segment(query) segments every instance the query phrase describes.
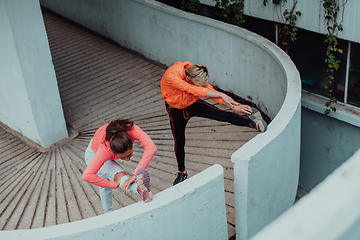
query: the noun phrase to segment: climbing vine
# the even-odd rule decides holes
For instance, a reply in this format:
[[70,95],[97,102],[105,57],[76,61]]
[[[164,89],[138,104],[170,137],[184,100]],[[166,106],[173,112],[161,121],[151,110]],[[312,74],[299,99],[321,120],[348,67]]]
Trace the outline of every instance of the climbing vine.
[[225,22],[242,27],[245,22],[245,16],[243,12],[244,6],[244,0],[216,0],[216,4],[215,5],[216,9],[217,9],[215,13],[218,20]]
[[[327,90],[327,97],[330,99],[325,103],[326,108],[324,112],[325,115],[329,115],[331,111],[335,112],[336,108],[332,104],[337,102],[337,98],[333,96],[333,87],[332,85],[335,79],[334,76],[334,72],[339,69],[339,65],[341,61],[335,58],[335,54],[338,53],[342,54],[343,50],[337,47],[338,43],[337,38],[338,32],[343,30],[342,23],[341,25],[342,20],[338,23],[338,14],[340,10],[340,0],[323,0],[323,7],[325,11],[325,19],[327,27],[327,32],[325,41],[324,41],[327,45],[325,63],[327,66],[327,82],[324,86],[324,89]],[[342,0],[343,10],[347,0]]]
[[[279,26],[279,39],[281,43],[281,47],[287,54],[289,50],[289,40],[294,43],[297,39],[297,32],[298,30],[296,26],[296,21],[298,16],[302,16],[300,11],[295,11],[295,8],[298,2],[298,0],[294,0],[293,3],[291,10],[286,9],[283,13],[284,18],[284,22]],[[272,0],[272,3],[276,5],[280,5],[282,0]],[[268,0],[264,0],[262,5],[266,6]],[[287,0],[283,0],[286,4]]]
[[[278,4],[277,5],[281,3],[282,0],[272,0],[273,5],[274,4]],[[266,3],[267,5],[268,0],[263,0],[263,5],[266,6]],[[285,3],[287,0],[284,0]]]
[[182,0],[181,3],[181,9],[182,9],[188,12],[195,13],[195,14],[199,13],[199,12],[201,8],[201,4],[199,0]]
[[298,39],[296,38],[298,29],[297,30],[296,24],[297,16],[301,16],[301,12],[299,11],[295,11],[295,8],[298,2],[297,0],[294,0],[294,3],[290,11],[286,8],[283,14],[285,19],[285,23],[279,28],[279,37],[281,40],[282,48],[287,54],[289,50],[289,39],[293,42],[294,42]]
[[[337,100],[333,93],[334,72],[339,69],[341,61],[335,58],[337,53],[342,54],[343,50],[338,47],[338,42],[337,38],[338,32],[343,30],[341,22],[343,21],[338,21],[338,15],[342,5],[343,9],[348,0],[321,0],[325,13],[325,19],[327,30],[326,38],[324,41],[327,45],[325,63],[327,66],[327,83],[323,86],[327,91],[327,96],[329,99],[326,103],[325,115],[329,115],[331,111],[336,111],[336,108],[332,105],[337,102]],[[298,17],[301,16],[301,11],[294,11],[299,0],[293,0],[293,4],[290,10],[286,8],[283,14],[284,18],[284,22],[279,25],[279,38],[281,47],[287,54],[289,50],[289,43],[297,41],[297,31],[296,22]],[[244,7],[244,0],[215,0],[216,2],[215,8],[217,8],[216,15],[219,20],[242,27],[245,22],[243,11]],[[286,4],[287,0],[272,0],[273,5],[281,5],[282,1]],[[269,0],[263,0],[263,5],[266,6]]]

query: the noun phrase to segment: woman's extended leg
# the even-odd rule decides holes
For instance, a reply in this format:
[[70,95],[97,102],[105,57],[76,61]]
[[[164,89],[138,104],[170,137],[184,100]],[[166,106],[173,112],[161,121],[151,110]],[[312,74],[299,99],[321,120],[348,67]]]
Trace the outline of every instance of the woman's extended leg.
[[251,125],[252,121],[246,116],[240,115],[236,113],[220,109],[204,101],[199,99],[199,100],[187,108],[188,113],[190,118],[194,116],[196,116],[215,120],[223,122],[227,122],[238,126],[243,126],[254,127]]

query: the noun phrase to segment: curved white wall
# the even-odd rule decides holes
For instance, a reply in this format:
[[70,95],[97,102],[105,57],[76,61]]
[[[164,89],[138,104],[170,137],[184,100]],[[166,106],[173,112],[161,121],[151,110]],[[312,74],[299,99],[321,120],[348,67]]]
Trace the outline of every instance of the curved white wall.
[[260,134],[233,154],[232,160],[235,164],[235,196],[237,239],[246,239],[250,237],[282,213],[293,204],[298,184],[300,145],[300,112],[301,84],[299,75],[290,58],[271,42],[249,31],[211,19],[188,13],[167,6],[153,0],[123,0],[95,1],[91,0],[75,1],[66,1],[42,0],[41,4],[57,13],[117,42],[121,45],[138,52],[151,59],[160,62],[169,66],[178,61],[202,62],[209,67],[211,82],[225,90],[229,90],[242,97],[253,102],[273,119],[266,133]]
[[79,240],[120,239],[124,240],[129,239],[169,240],[170,239],[178,240],[187,239],[206,239],[211,240],[228,239],[225,201],[223,168],[219,165],[214,165],[204,171],[177,185],[155,195],[153,201],[147,203],[139,202],[113,212],[84,220],[42,228],[27,230],[0,231],[0,239],[22,240],[35,239]]
[[[266,132],[257,136],[235,152],[232,156],[232,160],[235,164],[235,190],[236,218],[237,238],[242,239],[248,239],[294,204],[298,184],[300,152],[301,91],[301,86],[299,73],[289,57],[272,43],[254,34],[245,34],[242,38],[252,43],[252,47],[247,48],[256,55],[248,58],[258,59],[264,67],[254,74],[254,64],[248,79],[252,79],[251,72],[256,80],[259,74],[260,81],[252,87],[257,91],[253,94],[264,101],[269,114],[274,117]],[[275,112],[275,116],[271,114],[271,110]],[[258,49],[258,52],[254,51],[254,47]],[[281,103],[276,101],[282,99]]]

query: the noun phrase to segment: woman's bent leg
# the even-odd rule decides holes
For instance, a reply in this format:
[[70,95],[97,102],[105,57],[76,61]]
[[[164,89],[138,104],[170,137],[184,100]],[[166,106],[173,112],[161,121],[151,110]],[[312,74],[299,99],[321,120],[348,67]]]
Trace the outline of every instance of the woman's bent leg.
[[112,189],[110,188],[105,188],[99,187],[99,192],[102,204],[104,211],[104,213],[107,213],[113,211],[112,196]]
[[[100,177],[108,179],[110,181],[114,181],[114,177],[116,173],[121,172],[125,172],[124,170],[119,164],[112,160],[107,160],[109,161],[105,162],[101,169],[99,170],[98,174]],[[105,213],[111,211],[113,211],[112,196],[112,189],[99,187],[100,195],[102,203]],[[137,185],[135,181],[134,183],[129,186],[129,190],[126,190],[129,192],[138,193],[136,189],[137,189]],[[119,187],[121,190],[121,188],[123,184],[129,177],[127,174],[121,178],[120,181]]]
[[[104,213],[107,213],[113,211],[112,198],[112,189],[99,187],[99,191],[100,197],[104,211]],[[92,140],[91,140],[85,152],[85,161],[87,165],[88,165],[94,156],[96,152],[94,152],[91,150],[91,146]],[[97,174],[100,176],[104,178],[106,178],[108,177],[100,174]]]
[[[119,172],[125,172],[124,170],[119,164],[112,160],[108,160],[102,167],[97,174],[100,177],[108,179],[109,181],[113,181],[114,179],[114,175]],[[113,211],[112,196],[112,189],[110,188],[105,188],[99,187],[99,191],[102,204],[105,213]],[[91,144],[92,140],[91,140],[85,152],[85,160],[86,164],[90,164],[89,163],[95,154],[96,153],[91,150]],[[132,192],[137,193],[137,185],[135,181],[129,188],[128,192]],[[125,176],[121,178],[120,183],[120,188],[127,178],[130,176],[126,175]]]
[[[128,192],[140,194],[139,193],[137,190],[138,185],[137,184],[135,180],[129,187],[128,190],[125,190]],[[121,188],[123,184],[126,180],[130,178],[130,176],[128,175],[123,176],[120,180],[120,183],[119,188]]]

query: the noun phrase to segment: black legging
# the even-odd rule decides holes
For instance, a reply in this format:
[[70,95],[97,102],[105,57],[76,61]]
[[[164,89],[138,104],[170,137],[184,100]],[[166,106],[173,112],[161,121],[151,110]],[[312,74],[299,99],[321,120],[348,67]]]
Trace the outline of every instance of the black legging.
[[175,153],[178,165],[178,170],[183,172],[185,169],[185,129],[186,125],[190,118],[194,116],[207,118],[223,122],[227,122],[239,126],[251,126],[252,121],[246,116],[242,116],[237,114],[233,112],[222,110],[204,101],[199,99],[198,101],[191,105],[183,109],[172,108],[165,102],[166,107],[170,121],[170,124],[175,142]]

